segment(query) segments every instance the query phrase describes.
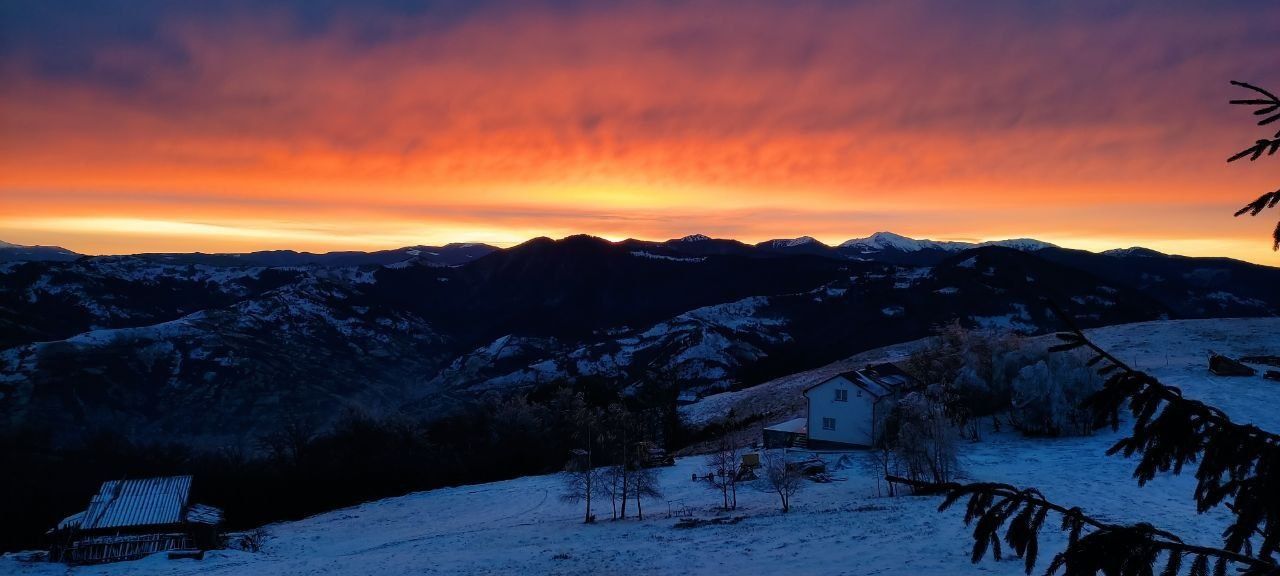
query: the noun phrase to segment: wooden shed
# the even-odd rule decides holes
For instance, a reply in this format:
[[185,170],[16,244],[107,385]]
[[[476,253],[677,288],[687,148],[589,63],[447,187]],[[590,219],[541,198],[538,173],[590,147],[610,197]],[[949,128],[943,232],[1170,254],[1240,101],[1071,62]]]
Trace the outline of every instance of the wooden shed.
[[104,482],[85,510],[64,519],[51,532],[50,560],[75,564],[99,563],[136,559],[153,553],[174,550],[206,550],[216,546],[222,511],[216,508],[190,502],[191,475],[140,479],[114,480]]

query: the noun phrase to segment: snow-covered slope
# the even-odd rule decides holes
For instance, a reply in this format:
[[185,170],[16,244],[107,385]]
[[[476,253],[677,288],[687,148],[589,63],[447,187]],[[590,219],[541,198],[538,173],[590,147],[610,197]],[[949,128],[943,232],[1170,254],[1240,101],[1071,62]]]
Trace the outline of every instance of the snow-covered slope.
[[1032,251],[1056,246],[1047,242],[1024,238],[989,241],[977,243],[952,241],[938,241],[923,239],[915,239],[889,232],[877,232],[867,237],[849,240],[840,244],[839,248],[852,249],[867,253],[871,253],[889,250],[904,252],[916,252],[924,250],[934,250],[956,252],[972,248],[986,246],[1001,246],[1026,251]]
[[755,248],[766,253],[785,254],[805,254],[829,256],[833,254],[832,249],[828,246],[810,236],[803,236],[795,238],[774,239],[756,244]]
[[874,251],[892,249],[907,252],[913,252],[925,249],[935,249],[953,251],[957,251],[973,247],[972,243],[956,242],[941,242],[929,240],[917,240],[890,232],[877,232],[867,237],[849,240],[840,244],[840,248],[859,248],[865,251]]
[[[412,494],[330,512],[300,521],[267,526],[271,538],[263,552],[214,551],[204,561],[170,561],[160,555],[136,562],[68,569],[62,565],[21,563],[13,555],[0,560],[0,574],[54,575],[425,574],[921,574],[925,575],[1022,574],[1021,561],[969,563],[970,532],[956,510],[938,514],[936,497],[880,498],[874,464],[866,453],[827,457],[839,481],[804,485],[788,515],[779,513],[773,495],[748,488],[739,492],[739,510],[726,514],[715,510],[720,496],[689,477],[705,470],[700,457],[685,458],[659,472],[666,497],[645,502],[646,520],[609,521],[609,504],[597,502],[596,513],[606,519],[592,526],[581,525],[581,507],[559,501],[560,481],[553,475]],[[965,478],[1037,486],[1049,500],[1082,507],[1086,512],[1119,523],[1149,521],[1195,544],[1215,544],[1228,516],[1220,509],[1197,515],[1192,499],[1193,477],[1162,475],[1141,489],[1130,476],[1134,462],[1103,454],[1118,435],[1106,431],[1092,437],[1036,439],[989,433],[983,442],[964,445],[960,458]],[[1280,397],[1280,386],[1260,378],[1218,378],[1206,373],[1204,351],[1208,348],[1235,355],[1273,352],[1280,347],[1280,319],[1156,321],[1091,330],[1093,337],[1119,357],[1226,411],[1235,420],[1280,430],[1280,413],[1271,408]],[[1039,570],[1063,542],[1056,530],[1045,528]],[[726,519],[725,523],[689,528],[676,527],[679,518]]]
[[[363,300],[352,284],[308,276],[296,282],[257,294],[225,307],[200,310],[169,321],[140,326],[92,329],[65,339],[33,343],[0,350],[0,413],[70,432],[80,429],[111,428],[129,430],[141,436],[200,445],[225,445],[274,430],[283,406],[323,423],[347,406],[357,403],[374,414],[397,409],[424,373],[443,362],[444,339],[427,321],[412,313]],[[60,400],[67,396],[83,402],[78,408]]]
[[[1274,354],[1280,347],[1280,318],[1260,318],[1253,319],[1170,320],[1127,324],[1089,330],[1089,334],[1119,357],[1172,383],[1181,382],[1189,376],[1198,376],[1191,385],[1194,390],[1203,388],[1208,402],[1233,401],[1222,393],[1235,394],[1236,389],[1227,385],[1238,381],[1208,378],[1205,363],[1209,350],[1236,355],[1257,355]],[[705,425],[725,416],[732,410],[737,418],[763,415],[768,422],[780,422],[804,414],[805,401],[801,394],[804,389],[839,373],[874,363],[900,361],[928,341],[922,339],[866,351],[818,368],[781,377],[746,389],[712,395],[681,408],[682,417],[691,425]],[[1275,397],[1280,400],[1280,386],[1274,386]],[[1041,340],[1054,341],[1054,335],[1045,335]],[[1266,382],[1258,378],[1266,396]],[[1256,408],[1251,404],[1248,409],[1251,413]]]
[[1135,246],[1127,248],[1120,248],[1102,251],[1100,254],[1111,256],[1124,257],[1164,257],[1169,255],[1147,248]]
[[430,391],[465,391],[473,394],[489,390],[500,390],[588,378],[613,380],[626,379],[637,365],[678,377],[687,390],[728,385],[737,371],[767,355],[761,347],[783,343],[791,338],[785,331],[786,319],[769,314],[766,309],[770,298],[754,297],[738,301],[695,309],[641,330],[627,331],[614,337],[569,347],[552,339],[504,336],[457,359],[424,386]]

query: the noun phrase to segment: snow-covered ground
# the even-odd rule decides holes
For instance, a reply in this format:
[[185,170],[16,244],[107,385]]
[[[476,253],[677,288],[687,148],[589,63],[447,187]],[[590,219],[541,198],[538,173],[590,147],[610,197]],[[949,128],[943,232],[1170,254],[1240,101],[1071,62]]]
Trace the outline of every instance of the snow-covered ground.
[[[71,569],[75,575],[164,574],[650,574],[1022,574],[1021,561],[969,563],[969,530],[960,522],[961,510],[936,513],[936,497],[878,497],[876,476],[865,453],[826,456],[844,468],[834,473],[840,480],[827,484],[806,484],[789,514],[780,514],[774,496],[747,488],[739,494],[739,510],[725,514],[716,510],[720,496],[689,477],[703,468],[701,457],[684,458],[660,473],[666,497],[646,503],[646,520],[609,521],[608,501],[595,510],[604,520],[594,525],[581,525],[581,507],[558,500],[560,483],[555,476],[530,477],[489,484],[437,490],[378,501],[268,528],[273,537],[263,553],[218,551],[201,560],[168,561],[161,555],[136,562]],[[1130,478],[1132,462],[1103,454],[1117,435],[1107,431],[1088,438],[1025,439],[1009,434],[990,434],[983,442],[964,445],[961,461],[965,477],[1039,487],[1049,499],[1083,507],[1088,513],[1116,522],[1149,521],[1194,543],[1216,544],[1227,518],[1220,510],[1197,516],[1191,498],[1193,478],[1163,476],[1142,489]],[[1092,330],[1093,336],[1121,358],[1226,411],[1233,419],[1280,431],[1280,413],[1273,408],[1280,395],[1280,384],[1260,378],[1216,378],[1205,370],[1206,349],[1234,355],[1280,353],[1280,319],[1152,322]],[[0,574],[68,574],[62,565],[20,563],[11,556],[0,561]],[[743,516],[737,523],[677,529],[678,514],[667,513],[672,508],[689,508],[687,514],[702,518]],[[1061,541],[1049,522],[1043,540],[1041,570]],[[794,393],[789,386],[776,392]]]

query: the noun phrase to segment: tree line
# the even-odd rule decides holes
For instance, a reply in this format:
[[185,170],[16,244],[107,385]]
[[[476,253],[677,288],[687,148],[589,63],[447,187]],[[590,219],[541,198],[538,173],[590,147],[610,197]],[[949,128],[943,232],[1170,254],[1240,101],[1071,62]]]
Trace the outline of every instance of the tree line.
[[[624,396],[617,387],[592,382],[546,385],[519,396],[487,398],[442,419],[427,421],[398,416],[376,417],[351,411],[329,427],[286,416],[275,432],[261,437],[250,449],[197,449],[174,443],[138,442],[108,429],[86,432],[77,443],[54,443],[52,431],[33,427],[0,429],[0,496],[3,500],[4,521],[0,523],[0,551],[42,548],[46,531],[67,515],[83,510],[103,480],[184,474],[194,475],[193,499],[225,510],[228,530],[239,530],[416,491],[561,471],[569,452],[581,446],[582,414],[590,412],[629,420],[629,442],[657,438],[674,447],[702,438],[702,434],[687,430],[679,421],[672,383],[657,379]],[[631,471],[619,478],[639,513],[635,495],[647,494],[647,479]],[[598,445],[600,464],[621,463],[622,441]]]

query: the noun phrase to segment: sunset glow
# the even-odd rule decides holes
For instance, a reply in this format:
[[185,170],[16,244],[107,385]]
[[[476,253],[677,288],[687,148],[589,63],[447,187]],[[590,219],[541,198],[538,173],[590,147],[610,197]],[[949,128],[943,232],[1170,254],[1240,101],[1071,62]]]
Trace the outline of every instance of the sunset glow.
[[541,234],[665,239],[693,233],[751,241],[808,235],[833,244],[881,230],[937,239],[1032,237],[1085,250],[1141,245],[1168,252],[1280,263],[1267,238],[1275,219],[1231,216],[1239,206],[1280,184],[1279,163],[1225,164],[1226,157],[1263,135],[1246,112],[1226,104],[1239,95],[1228,79],[1280,86],[1280,6],[1270,3],[1150,2],[1129,9],[1102,2],[909,2],[787,3],[734,1],[681,3],[446,3],[429,7],[328,8],[311,3],[153,3],[79,6],[51,2],[4,5],[0,68],[0,241],[61,246],[84,253],[293,249],[319,251],[478,241],[507,246]]

